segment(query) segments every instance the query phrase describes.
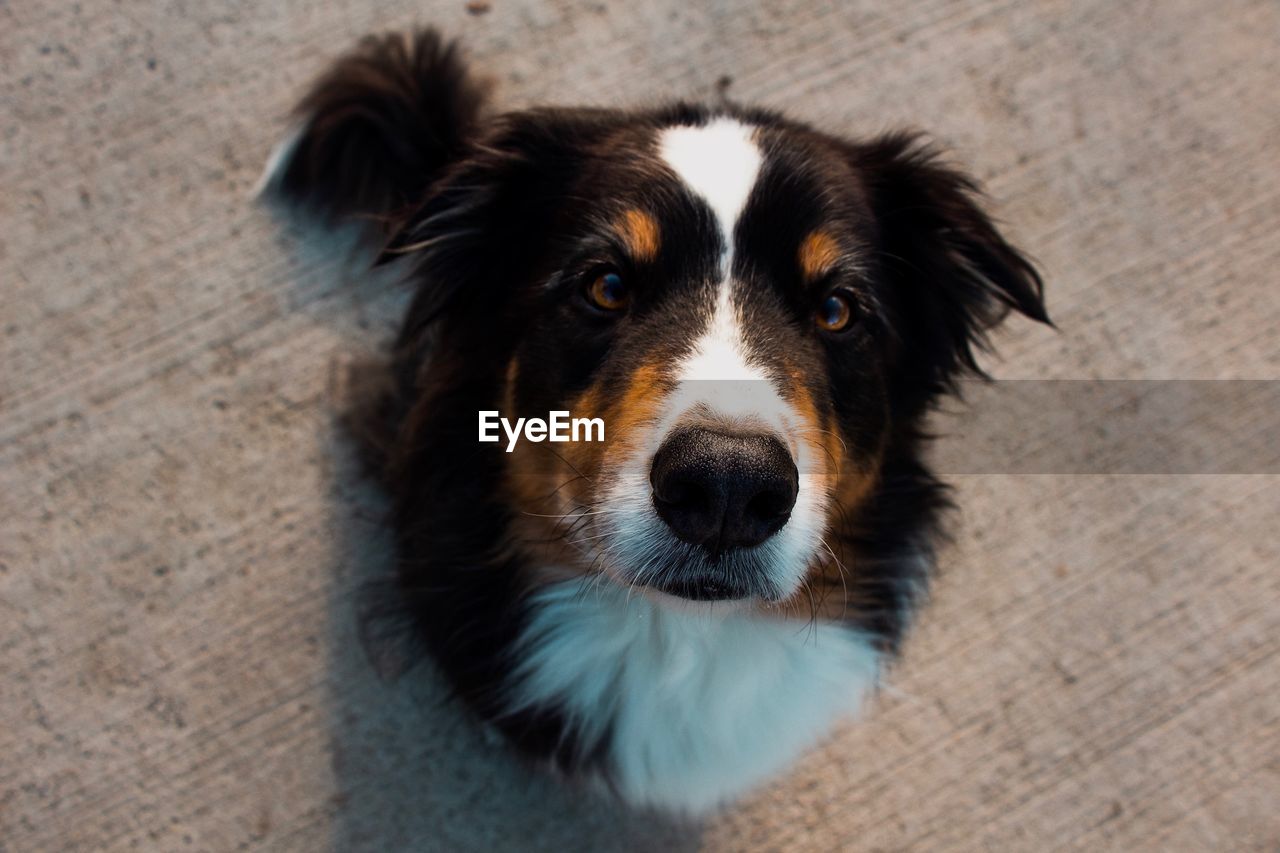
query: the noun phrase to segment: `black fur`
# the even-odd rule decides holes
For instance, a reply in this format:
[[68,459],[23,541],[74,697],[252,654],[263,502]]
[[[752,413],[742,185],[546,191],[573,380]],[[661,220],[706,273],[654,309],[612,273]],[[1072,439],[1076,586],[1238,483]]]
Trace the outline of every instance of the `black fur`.
[[[768,163],[737,229],[734,276],[748,288],[754,350],[765,358],[802,366],[809,395],[838,423],[844,444],[879,465],[875,489],[857,506],[841,507],[834,539],[856,572],[823,594],[848,596],[847,619],[894,653],[926,588],[947,502],[946,489],[923,464],[923,417],[960,375],[980,373],[974,352],[1010,309],[1047,323],[1039,274],[981,211],[979,189],[912,134],[897,134],[862,143],[845,142],[768,112],[680,104],[649,111],[539,109],[482,119],[482,90],[459,61],[456,48],[428,29],[406,40],[393,35],[367,41],[321,79],[298,107],[304,132],[277,185],[286,198],[335,218],[372,217],[387,222],[382,259],[405,257],[417,290],[395,345],[385,391],[368,410],[378,469],[393,499],[400,559],[396,592],[373,615],[407,619],[464,700],[526,752],[570,770],[601,764],[603,744],[578,742],[555,708],[512,715],[505,705],[514,644],[526,619],[525,595],[533,583],[528,544],[512,534],[509,460],[498,447],[475,443],[475,413],[513,400],[522,413],[556,408],[592,384],[616,395],[634,364],[655,353],[674,360],[696,330],[710,287],[709,259],[719,250],[709,211],[655,164],[651,141],[661,127],[703,124],[724,114],[758,126]],[[630,205],[660,211],[663,251],[648,261],[622,260],[601,225]],[[580,305],[581,282],[603,263],[623,268],[638,292],[625,324],[599,319]],[[808,282],[794,269],[798,241],[817,226],[832,229],[860,264]],[[860,321],[839,338],[815,336],[809,325],[814,300],[836,285],[856,295]],[[512,363],[521,366],[514,387],[507,387]]]
[[296,107],[299,139],[279,177],[278,191],[287,200],[332,220],[361,216],[380,217],[403,206],[419,202],[433,179],[449,164],[460,158],[479,130],[487,87],[472,77],[462,61],[456,43],[445,41],[435,30],[425,29],[410,35],[394,33],[368,37],[324,74]]
[[865,144],[849,146],[849,157],[866,182],[881,237],[880,255],[885,270],[898,283],[892,308],[901,339],[911,343],[901,349],[904,368],[900,398],[902,416],[915,417],[940,394],[955,390],[955,380],[965,374],[982,376],[974,351],[986,347],[986,333],[1012,309],[1042,323],[1050,323],[1043,301],[1043,283],[1034,266],[1005,240],[978,204],[982,193],[973,179],[942,164],[940,153],[916,133],[894,133]]

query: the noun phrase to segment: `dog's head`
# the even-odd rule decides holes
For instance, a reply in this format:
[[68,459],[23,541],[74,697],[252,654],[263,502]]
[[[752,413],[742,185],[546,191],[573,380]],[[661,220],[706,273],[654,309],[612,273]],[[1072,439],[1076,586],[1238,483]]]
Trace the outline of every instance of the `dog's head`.
[[[975,370],[974,349],[1009,308],[1046,321],[1038,275],[977,206],[975,185],[909,136],[890,136],[864,144],[846,143],[771,114],[678,107],[655,112],[534,111],[508,116],[465,158],[447,171],[387,247],[387,256],[410,255],[424,280],[401,343],[412,350],[429,333],[434,354],[413,378],[418,410],[407,423],[453,423],[451,446],[433,465],[457,465],[459,478],[482,457],[507,507],[507,543],[553,576],[591,576],[686,600],[741,600],[784,607],[803,598],[807,579],[841,590],[854,566],[842,545],[881,486],[885,464],[914,452],[923,413],[963,370]],[[496,409],[510,420],[561,411],[605,422],[604,441],[518,442],[513,451],[477,442],[478,408]]]

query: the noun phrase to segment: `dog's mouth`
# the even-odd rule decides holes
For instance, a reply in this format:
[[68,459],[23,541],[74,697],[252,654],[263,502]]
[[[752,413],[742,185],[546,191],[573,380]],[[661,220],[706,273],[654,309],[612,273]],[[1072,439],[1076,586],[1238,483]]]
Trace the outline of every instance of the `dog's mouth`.
[[602,562],[604,573],[619,584],[639,592],[652,593],[659,599],[704,603],[735,602],[777,603],[785,599],[789,593],[779,582],[781,573],[777,554],[770,548],[735,549],[715,555],[680,541],[655,524],[649,530],[619,538],[607,551],[614,559],[605,558]]
[[660,593],[689,601],[702,602],[731,601],[739,601],[754,597],[755,593],[744,584],[721,578],[706,575],[696,576],[677,578],[667,582],[650,584],[649,587]]

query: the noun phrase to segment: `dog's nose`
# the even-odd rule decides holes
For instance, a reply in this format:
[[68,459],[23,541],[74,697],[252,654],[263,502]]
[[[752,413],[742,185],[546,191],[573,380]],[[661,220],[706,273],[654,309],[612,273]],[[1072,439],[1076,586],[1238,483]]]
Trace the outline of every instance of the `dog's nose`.
[[678,538],[716,555],[732,549],[759,545],[779,530],[789,518],[798,493],[798,472],[788,449],[776,438],[767,434],[732,435],[701,428],[687,428],[676,431],[665,440],[653,458],[650,477],[656,511]]

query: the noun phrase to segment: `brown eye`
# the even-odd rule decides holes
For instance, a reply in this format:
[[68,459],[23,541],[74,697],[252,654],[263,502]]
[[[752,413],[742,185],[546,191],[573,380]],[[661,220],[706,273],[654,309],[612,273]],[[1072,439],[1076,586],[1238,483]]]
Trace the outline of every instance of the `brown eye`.
[[824,331],[834,333],[844,331],[852,325],[855,315],[854,307],[851,297],[847,294],[840,292],[834,292],[825,298],[815,315],[815,320],[819,328]]
[[610,312],[620,311],[627,307],[629,300],[629,290],[618,273],[610,271],[597,275],[587,287],[586,295],[591,304],[599,310]]

